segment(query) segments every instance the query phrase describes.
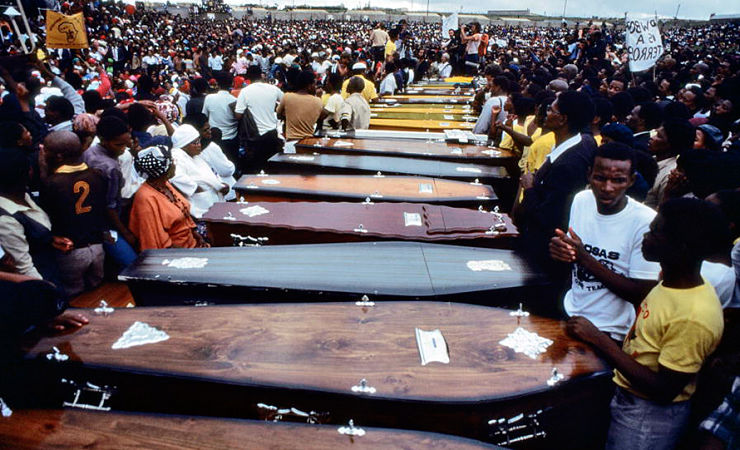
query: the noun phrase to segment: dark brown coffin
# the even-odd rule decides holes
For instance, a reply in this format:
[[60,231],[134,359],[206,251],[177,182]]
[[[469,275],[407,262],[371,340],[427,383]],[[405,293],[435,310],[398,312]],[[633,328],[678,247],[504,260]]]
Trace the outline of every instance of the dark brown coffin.
[[512,152],[480,145],[446,142],[418,140],[414,139],[402,140],[343,137],[339,138],[319,137],[303,138],[296,145],[297,153],[311,154],[315,153],[356,155],[361,154],[379,156],[391,156],[411,158],[417,158],[495,166],[504,166],[508,167],[517,163],[517,156]]
[[[48,395],[38,398],[119,410],[252,418],[264,417],[268,409],[257,404],[310,411],[319,423],[347,424],[350,419],[361,425],[434,431],[505,444],[513,435],[546,434],[543,448],[581,448],[577,441],[591,435],[607,412],[611,373],[606,365],[588,346],[565,335],[563,322],[534,316],[514,318],[509,310],[451,303],[423,302],[381,302],[369,307],[349,303],[317,304],[280,304],[208,307],[122,308],[107,316],[90,315],[90,324],[67,335],[30,340],[26,345],[26,365],[35,378],[50,380],[33,384],[47,388]],[[422,367],[414,329],[441,331],[449,353],[449,363],[431,362]],[[499,343],[519,327],[553,341],[544,353],[532,358]],[[137,321],[168,334],[166,341],[113,350],[114,343]],[[64,362],[46,358],[54,347],[70,358]],[[497,420],[513,418],[522,413],[521,430]],[[562,379],[554,385],[548,383],[555,367]],[[528,448],[535,447],[535,440],[522,443]],[[101,402],[103,391],[110,396]]]
[[[128,284],[138,305],[180,305],[200,302],[247,303],[262,301],[346,301],[348,297],[358,299],[366,294],[373,300],[451,300],[477,304],[513,306],[525,300],[534,308],[543,290],[549,286],[547,276],[514,251],[413,242],[357,242],[332,244],[282,245],[256,247],[218,247],[202,249],[170,249],[145,251],[118,276]],[[201,258],[201,268],[178,268],[185,258]],[[495,261],[491,270],[480,270],[480,261]]]
[[496,447],[482,442],[454,436],[425,432],[366,427],[354,424],[366,433],[362,436],[353,437],[339,433],[340,426],[329,425],[286,423],[274,423],[262,421],[136,413],[106,412],[96,412],[70,409],[15,410],[11,417],[0,419],[0,447],[28,450],[46,448],[70,449],[89,448],[131,449],[154,448],[189,449],[313,449],[320,450],[351,447],[361,449],[396,448],[421,449],[479,449]]
[[261,175],[243,175],[234,186],[240,199],[250,201],[362,201],[369,199],[374,202],[406,202],[438,204],[467,207],[492,206],[498,202],[498,198],[491,186],[424,177],[398,176],[340,175]]
[[[202,217],[207,224],[213,246],[221,247],[235,245],[233,234],[256,237],[267,237],[266,245],[394,240],[406,240],[497,248],[513,248],[519,233],[507,215],[472,209],[410,203],[369,203],[283,202],[255,202],[243,203],[222,202],[214,204]],[[255,210],[259,210],[260,215],[253,215]]]

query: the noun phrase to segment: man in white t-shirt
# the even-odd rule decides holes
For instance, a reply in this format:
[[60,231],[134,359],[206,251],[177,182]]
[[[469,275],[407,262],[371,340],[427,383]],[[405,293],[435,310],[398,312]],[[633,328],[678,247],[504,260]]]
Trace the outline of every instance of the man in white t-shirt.
[[247,78],[251,83],[241,90],[235,104],[234,116],[241,121],[247,108],[253,117],[258,130],[259,136],[248,136],[246,142],[242,142],[247,152],[247,158],[240,166],[241,170],[246,170],[267,159],[282,148],[282,142],[278,135],[278,120],[275,109],[283,97],[283,92],[276,86],[262,82],[262,70],[257,66],[250,66],[247,70]]
[[571,207],[569,223],[569,235],[557,230],[550,243],[550,253],[552,258],[559,261],[573,263],[571,288],[564,297],[564,309],[569,316],[584,316],[602,331],[607,333],[615,340],[623,340],[635,319],[635,304],[639,304],[657,282],[660,271],[659,263],[646,261],[641,250],[643,237],[656,214],[654,210],[628,197],[626,192],[635,181],[634,152],[629,146],[618,143],[608,143],[598,148],[589,177],[590,190],[584,190],[575,196]]
[[207,116],[211,127],[220,129],[222,136],[220,145],[230,159],[234,162],[238,159],[239,144],[237,135],[238,129],[238,122],[234,115],[233,111],[236,98],[230,94],[231,78],[223,74],[216,77],[219,84],[219,89],[216,93],[208,94],[205,98],[201,112]]

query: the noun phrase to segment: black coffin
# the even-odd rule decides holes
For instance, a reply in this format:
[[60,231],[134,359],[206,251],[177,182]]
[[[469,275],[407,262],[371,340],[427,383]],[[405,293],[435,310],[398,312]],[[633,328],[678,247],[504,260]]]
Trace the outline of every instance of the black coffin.
[[512,307],[523,301],[528,302],[533,310],[548,282],[547,276],[516,252],[509,250],[491,249],[409,242],[372,242],[368,243],[351,243],[193,249],[146,250],[118,278],[128,284],[138,305],[178,305],[208,302],[233,303],[300,301],[337,301],[368,296],[373,300],[451,300],[469,303]]

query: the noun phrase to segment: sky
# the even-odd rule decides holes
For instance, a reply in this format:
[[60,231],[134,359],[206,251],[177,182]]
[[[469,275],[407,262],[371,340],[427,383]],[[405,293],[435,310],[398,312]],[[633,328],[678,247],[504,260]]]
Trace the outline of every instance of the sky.
[[[605,17],[622,17],[625,12],[641,13],[652,16],[656,14],[660,17],[673,17],[679,4],[678,18],[707,20],[712,13],[721,14],[740,13],[740,3],[736,0],[616,0],[609,0],[605,2],[590,0],[519,0],[515,2],[500,0],[472,1],[429,0],[430,11],[460,11],[461,5],[463,13],[484,12],[491,10],[522,9],[528,8],[534,13],[558,17],[563,13],[564,1],[567,1],[566,16],[588,17],[592,16]],[[346,8],[354,9],[368,5],[368,0],[295,0],[262,0],[262,4],[272,6],[276,3],[289,6],[304,4],[315,6],[343,3]],[[405,8],[415,11],[426,11],[427,4],[425,0],[369,0],[370,6],[381,8]]]

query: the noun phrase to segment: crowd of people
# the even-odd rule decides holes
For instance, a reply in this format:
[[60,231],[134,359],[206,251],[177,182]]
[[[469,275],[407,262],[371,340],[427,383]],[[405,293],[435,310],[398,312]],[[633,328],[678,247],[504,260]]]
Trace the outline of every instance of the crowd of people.
[[[371,103],[378,97],[403,92],[406,86],[422,79],[467,74],[479,77],[473,108],[478,116],[474,131],[519,156],[519,189],[510,212],[520,230],[522,250],[551,274],[560,314],[569,319],[568,332],[596,346],[617,371],[608,448],[673,448],[692,419],[690,406],[697,374],[719,345],[723,332],[723,309],[740,307],[740,48],[738,23],[662,29],[666,52],[652,71],[631,74],[621,30],[595,22],[557,28],[463,25],[443,37],[440,24],[399,22],[393,24],[340,21],[205,20],[175,16],[163,11],[135,10],[111,3],[63,3],[62,13],[83,11],[91,47],[83,50],[44,49],[44,18],[32,18],[33,35],[16,35],[12,28],[0,25],[3,41],[0,70],[0,272],[3,293],[21,292],[21,286],[60,301],[14,322],[6,331],[23,331],[34,319],[58,314],[66,300],[92,288],[133,261],[140,251],[153,248],[196,248],[210,245],[200,217],[216,202],[233,200],[236,176],[261,168],[269,157],[321,128],[368,129]],[[722,406],[700,426],[707,431],[704,442],[737,447],[738,381]],[[724,366],[738,374],[737,342],[728,344],[736,349]],[[23,56],[21,43],[37,40],[38,54]],[[81,326],[85,318],[66,318],[54,326]],[[6,304],[7,318],[18,312]]]

